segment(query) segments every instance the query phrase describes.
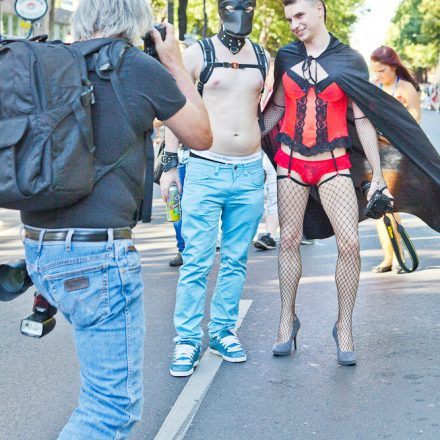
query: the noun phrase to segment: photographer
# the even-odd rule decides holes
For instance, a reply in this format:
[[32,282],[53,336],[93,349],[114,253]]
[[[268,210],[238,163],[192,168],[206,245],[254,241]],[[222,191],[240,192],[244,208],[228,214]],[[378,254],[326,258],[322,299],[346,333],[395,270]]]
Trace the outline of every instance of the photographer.
[[[155,118],[159,119],[192,149],[203,150],[211,147],[212,137],[208,116],[202,101],[184,69],[177,42],[170,25],[166,25],[166,37],[164,42],[156,29],[151,33],[162,64],[131,46],[121,59],[117,74],[125,103],[123,109],[110,82],[93,71],[88,72],[93,85],[96,102],[92,107],[93,132],[96,149],[96,159],[105,164],[112,164],[122,158],[121,164],[97,182],[91,194],[71,206],[47,211],[21,211],[25,232],[25,244],[27,268],[36,287],[52,305],[58,308],[73,326],[81,373],[81,388],[78,406],[60,434],[59,439],[91,438],[95,439],[126,438],[142,412],[142,383],[144,328],[143,286],[139,254],[134,246],[131,228],[135,226],[142,190],[146,164],[144,147],[152,148],[150,132]],[[148,0],[81,0],[73,18],[74,48],[91,55],[86,60],[92,64],[94,50],[119,38],[131,42],[153,29],[153,14]]]

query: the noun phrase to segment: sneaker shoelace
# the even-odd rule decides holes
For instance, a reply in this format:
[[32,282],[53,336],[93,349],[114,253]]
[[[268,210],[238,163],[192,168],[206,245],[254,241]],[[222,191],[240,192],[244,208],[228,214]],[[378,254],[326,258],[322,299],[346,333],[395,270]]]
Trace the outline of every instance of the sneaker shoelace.
[[193,359],[196,349],[194,346],[185,344],[178,344],[176,347],[174,354],[174,358],[173,362],[174,364],[183,365],[192,363]]
[[220,339],[220,343],[225,347],[227,351],[232,352],[241,351],[242,349],[241,345],[236,335],[230,335]]

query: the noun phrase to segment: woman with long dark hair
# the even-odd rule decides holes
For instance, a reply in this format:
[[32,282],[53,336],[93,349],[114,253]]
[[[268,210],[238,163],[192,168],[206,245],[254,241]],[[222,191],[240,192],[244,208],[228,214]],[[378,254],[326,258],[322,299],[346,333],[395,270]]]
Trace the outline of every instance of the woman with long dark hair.
[[[371,59],[372,69],[376,77],[376,84],[382,89],[393,96],[404,105],[418,123],[420,123],[421,115],[421,109],[418,83],[403,64],[398,54],[391,47],[381,46],[371,53]],[[392,246],[390,241],[383,221],[380,219],[376,221],[376,226],[379,238],[384,254],[383,262],[373,268],[373,272],[379,273],[390,272],[395,265],[398,273],[402,272],[395,260]],[[380,136],[379,141],[380,148],[386,148],[389,144],[386,139]],[[400,216],[395,212],[395,217],[400,224]],[[394,223],[393,217],[389,216],[390,220]]]
[[385,46],[381,46],[371,53],[372,68],[376,76],[376,83],[379,87],[399,100],[408,110],[416,120],[420,123],[421,114],[420,105],[420,98],[418,94],[420,87],[415,79],[403,64],[399,56],[391,47]]

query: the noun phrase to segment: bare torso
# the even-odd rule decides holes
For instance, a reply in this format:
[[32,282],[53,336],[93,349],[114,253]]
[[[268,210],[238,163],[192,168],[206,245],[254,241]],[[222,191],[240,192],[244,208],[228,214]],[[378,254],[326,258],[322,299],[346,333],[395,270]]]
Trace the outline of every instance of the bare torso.
[[[217,67],[213,71],[212,75],[204,86],[203,99],[208,110],[214,139],[212,148],[208,151],[231,156],[245,156],[257,152],[261,147],[261,134],[258,119],[258,109],[260,98],[260,94],[264,84],[262,74],[258,68],[237,69]],[[236,62],[242,64],[257,64],[256,55],[249,39],[242,50],[236,55],[231,54],[227,48],[222,45],[216,36],[212,38],[215,49],[217,62]],[[203,66],[203,56],[199,46],[195,45],[186,51],[189,53],[185,57],[185,63],[195,82],[198,82],[200,73]]]

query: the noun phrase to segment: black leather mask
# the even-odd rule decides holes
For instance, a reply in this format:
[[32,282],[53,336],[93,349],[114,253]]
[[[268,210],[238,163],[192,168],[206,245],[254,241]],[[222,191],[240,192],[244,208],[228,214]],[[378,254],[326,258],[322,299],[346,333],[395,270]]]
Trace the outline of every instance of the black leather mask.
[[[223,25],[223,29],[228,35],[239,38],[243,38],[251,34],[254,11],[256,4],[256,0],[218,0],[218,8],[220,17]],[[234,7],[232,11],[228,10],[227,7]],[[252,11],[248,11],[248,8],[252,8]]]

